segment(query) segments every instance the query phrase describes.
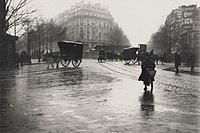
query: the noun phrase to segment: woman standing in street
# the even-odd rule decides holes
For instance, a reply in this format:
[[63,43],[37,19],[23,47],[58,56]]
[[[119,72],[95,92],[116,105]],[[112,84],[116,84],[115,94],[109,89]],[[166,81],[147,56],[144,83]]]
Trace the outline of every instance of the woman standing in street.
[[176,52],[175,55],[174,59],[175,61],[175,65],[176,73],[180,72],[179,71],[179,65],[181,65],[181,58],[178,52]]
[[138,80],[140,81],[144,81],[143,82],[145,86],[144,89],[145,93],[147,90],[147,86],[151,85],[151,94],[153,91],[153,81],[155,80],[154,77],[156,72],[155,69],[155,64],[153,60],[152,62],[150,55],[147,53],[145,60],[143,61],[141,67],[142,71],[140,75]]

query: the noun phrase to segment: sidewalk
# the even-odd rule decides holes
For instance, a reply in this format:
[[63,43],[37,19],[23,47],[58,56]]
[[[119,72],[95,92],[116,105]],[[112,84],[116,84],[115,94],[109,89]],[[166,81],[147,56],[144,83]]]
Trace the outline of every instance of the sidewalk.
[[[156,64],[156,67],[167,71],[171,71],[175,72],[175,68],[174,63],[164,63],[163,66],[160,62],[157,66]],[[191,74],[191,67],[189,67],[183,64],[184,65],[179,66],[179,73],[182,73]],[[200,67],[198,66],[199,67],[194,67],[194,71],[193,75],[200,75]]]

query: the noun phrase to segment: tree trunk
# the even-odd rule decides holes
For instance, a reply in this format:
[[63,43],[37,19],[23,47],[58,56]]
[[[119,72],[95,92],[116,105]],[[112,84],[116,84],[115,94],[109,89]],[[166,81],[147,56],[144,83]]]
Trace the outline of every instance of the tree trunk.
[[0,0],[0,45],[4,46],[3,45],[3,42],[5,41],[3,41],[5,37],[5,33],[6,23],[6,9],[5,0]]

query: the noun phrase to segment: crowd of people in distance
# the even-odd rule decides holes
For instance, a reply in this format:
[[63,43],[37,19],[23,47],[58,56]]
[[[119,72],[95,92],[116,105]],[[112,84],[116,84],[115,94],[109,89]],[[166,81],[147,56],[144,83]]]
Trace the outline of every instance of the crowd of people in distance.
[[16,53],[15,58],[15,64],[18,68],[19,66],[23,67],[23,64],[31,64],[31,57],[27,55],[26,51],[22,51],[19,55],[19,53]]
[[[156,70],[155,70],[157,62],[153,49],[152,51],[148,53],[147,51],[144,55],[143,61],[142,59],[141,64],[141,74],[140,74],[138,79],[139,81],[143,81],[144,86],[144,90],[145,92],[147,91],[147,87],[150,86],[151,88],[151,94],[153,91],[153,83],[155,80]],[[47,68],[49,68],[50,64],[53,68],[54,67],[53,63],[57,63],[56,68],[58,68],[59,61],[59,57],[57,54],[56,56],[50,51],[44,51],[43,55],[43,59],[44,61],[46,57],[47,64]],[[21,66],[22,68],[23,64],[24,63],[31,63],[30,60],[30,59],[26,53],[26,52],[23,51],[19,54],[20,53],[16,53],[15,59],[16,65],[17,67]],[[175,52],[174,58],[175,70],[176,73],[179,73],[179,67],[181,64],[181,57],[179,52]],[[194,69],[196,61],[196,56],[193,52],[189,57],[189,61],[191,69],[191,73],[194,73]],[[99,53],[98,62],[101,62],[105,60],[105,54],[106,54],[102,48]]]
[[[151,86],[151,92],[153,92],[153,81],[155,81],[154,77],[155,77],[156,72],[155,68],[156,66],[155,61],[153,57],[154,57],[154,53],[153,50],[149,53],[147,52],[145,56],[145,58],[142,62],[141,67],[142,70],[138,80],[141,81],[143,81],[145,87],[144,88],[145,93],[147,90],[147,86]],[[179,67],[181,64],[181,57],[179,52],[176,52],[174,56],[175,72],[178,73],[179,73]],[[193,74],[194,73],[194,69],[196,61],[196,55],[193,53],[192,52],[189,58],[189,61],[191,69],[191,73]]]

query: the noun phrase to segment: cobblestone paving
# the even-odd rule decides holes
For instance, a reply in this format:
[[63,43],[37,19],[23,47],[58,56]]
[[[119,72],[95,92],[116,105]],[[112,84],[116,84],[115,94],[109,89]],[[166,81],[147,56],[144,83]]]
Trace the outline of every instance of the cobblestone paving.
[[133,133],[172,133],[176,132],[181,133],[195,133],[199,132],[200,124],[199,125],[200,115],[200,105],[199,96],[200,80],[199,76],[180,73],[181,74],[162,70],[158,65],[153,94],[147,93],[143,93],[143,83],[136,80],[140,73],[140,66],[136,65],[126,65],[122,62],[113,62],[99,63],[95,60],[88,60],[84,60],[79,68],[72,68],[74,67],[54,69],[56,68],[46,69],[46,64],[41,64],[29,66],[10,71],[6,70],[0,72],[0,132],[23,133],[31,132],[36,133],[48,133],[52,132],[65,133],[114,133],[118,132]]

